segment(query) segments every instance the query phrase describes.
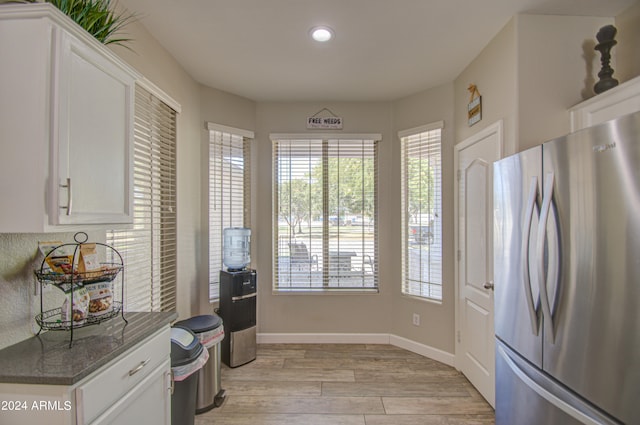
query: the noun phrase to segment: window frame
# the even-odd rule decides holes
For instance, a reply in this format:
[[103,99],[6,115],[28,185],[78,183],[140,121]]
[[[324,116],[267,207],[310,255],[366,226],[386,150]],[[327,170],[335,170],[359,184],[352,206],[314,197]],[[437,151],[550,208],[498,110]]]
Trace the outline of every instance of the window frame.
[[[206,127],[209,133],[207,168],[207,206],[208,261],[209,303],[219,302],[219,273],[223,268],[223,230],[227,227],[251,227],[251,144],[255,136],[254,132],[209,122]],[[243,172],[241,189],[237,186],[238,180],[225,173],[224,164],[224,155],[232,152],[236,154],[242,149],[242,162]],[[242,190],[241,199],[229,197],[225,199],[225,194],[237,193]],[[242,217],[238,217],[237,208],[242,208]],[[237,161],[234,165],[240,165]],[[224,210],[229,207],[228,211]]]
[[[272,292],[278,294],[316,294],[337,293],[341,294],[354,293],[362,294],[371,293],[379,293],[379,263],[378,234],[377,230],[378,222],[378,197],[379,143],[382,139],[382,134],[323,134],[317,133],[287,134],[275,133],[270,135],[272,143],[272,237],[273,243],[272,250]],[[323,144],[321,157],[315,156],[323,165],[322,200],[322,217],[331,217],[328,211],[328,185],[329,175],[325,174],[328,160],[327,145],[331,142],[339,144],[341,140],[345,145],[366,142],[371,144],[371,151],[373,155],[373,198],[374,210],[371,218],[373,239],[371,251],[365,251],[363,239],[362,257],[360,269],[362,276],[355,276],[356,279],[362,278],[362,284],[357,286],[342,286],[345,282],[340,280],[342,272],[338,271],[338,286],[331,286],[329,279],[329,270],[332,266],[331,262],[324,263],[323,259],[329,258],[328,247],[331,237],[328,230],[329,224],[329,219],[322,219],[322,251],[314,257],[322,257],[317,263],[322,273],[321,285],[313,287],[311,277],[303,284],[309,286],[285,286],[279,283],[280,252],[283,248],[280,246],[278,225],[279,215],[279,194],[277,187],[279,180],[278,174],[277,155],[278,143],[284,142],[295,143],[301,143],[314,142]],[[365,286],[365,265],[371,264],[368,282],[373,284]],[[286,240],[291,239],[291,234],[285,235]],[[341,265],[334,263],[333,270]],[[310,258],[314,256],[310,246]],[[289,278],[295,275],[289,270]],[[369,258],[365,261],[365,252]],[[291,256],[291,245],[288,249]],[[367,150],[363,148],[363,156]]]
[[134,220],[132,225],[105,231],[106,242],[119,252],[125,264],[125,294],[124,311],[177,311],[177,119],[181,109],[179,105],[154,85],[143,79],[136,83],[134,107],[134,152],[132,168],[134,183]]
[[[440,121],[398,132],[401,145],[401,226],[402,243],[401,258],[402,267],[401,293],[405,296],[441,303],[443,299],[443,285],[442,244],[443,240],[442,225],[443,212],[442,187],[443,174],[442,169],[443,137],[444,121]],[[436,186],[432,195],[435,205],[429,204],[430,212],[423,211],[422,205],[416,214],[410,214],[409,209],[409,167],[408,160],[410,139],[419,138],[418,142],[412,141],[411,150],[419,149],[421,154],[435,161],[438,174],[432,178]],[[411,215],[419,217],[416,233],[420,233],[419,237],[411,236]],[[422,221],[425,215],[428,222],[426,240],[428,247],[424,248]],[[430,262],[433,244],[439,248],[434,254],[434,264],[439,265],[434,271]],[[418,269],[411,267],[416,264],[412,259],[418,250]],[[436,276],[430,281],[426,281],[423,277],[426,270],[427,276]],[[425,152],[437,148],[437,156]],[[410,277],[417,272],[421,276],[417,279]],[[421,191],[423,186],[421,180],[418,184]],[[420,175],[424,172],[420,163]],[[436,143],[429,139],[437,137]],[[411,245],[420,247],[411,249]],[[426,262],[428,267],[423,267]],[[428,250],[427,255],[423,252]],[[437,136],[433,132],[438,132]]]

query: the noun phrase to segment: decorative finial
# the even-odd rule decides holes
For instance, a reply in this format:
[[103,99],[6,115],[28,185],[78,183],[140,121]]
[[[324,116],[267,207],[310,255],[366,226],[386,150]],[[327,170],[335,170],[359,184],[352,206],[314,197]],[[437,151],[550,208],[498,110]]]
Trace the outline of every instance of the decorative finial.
[[618,30],[612,25],[601,27],[596,36],[598,43],[595,47],[595,50],[599,51],[601,55],[601,62],[602,66],[600,72],[598,73],[599,81],[594,86],[594,91],[597,95],[618,85],[618,81],[612,77],[614,71],[610,66],[610,60],[611,58],[610,51],[618,42],[614,39]]

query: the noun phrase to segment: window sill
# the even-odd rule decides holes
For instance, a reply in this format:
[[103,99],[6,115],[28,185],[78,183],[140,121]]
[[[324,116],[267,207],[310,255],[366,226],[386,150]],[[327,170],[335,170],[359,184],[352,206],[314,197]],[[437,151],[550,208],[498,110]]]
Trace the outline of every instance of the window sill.
[[414,295],[403,293],[402,292],[402,297],[414,300],[421,302],[425,302],[438,305],[442,305],[444,300],[440,299],[430,298]]
[[369,289],[327,289],[307,290],[285,289],[273,289],[271,294],[279,296],[286,295],[306,296],[310,295],[317,296],[348,295],[379,295],[379,289],[375,288]]

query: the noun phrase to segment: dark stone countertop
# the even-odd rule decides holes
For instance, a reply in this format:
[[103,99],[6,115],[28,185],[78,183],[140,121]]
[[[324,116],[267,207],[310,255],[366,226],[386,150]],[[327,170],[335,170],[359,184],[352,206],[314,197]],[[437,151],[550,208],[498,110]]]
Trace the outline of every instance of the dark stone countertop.
[[73,330],[73,346],[69,348],[70,335],[69,331],[48,331],[0,350],[0,383],[16,383],[54,385],[73,385],[176,319],[177,313],[139,312],[124,314],[129,323],[125,323],[120,315],[103,323]]

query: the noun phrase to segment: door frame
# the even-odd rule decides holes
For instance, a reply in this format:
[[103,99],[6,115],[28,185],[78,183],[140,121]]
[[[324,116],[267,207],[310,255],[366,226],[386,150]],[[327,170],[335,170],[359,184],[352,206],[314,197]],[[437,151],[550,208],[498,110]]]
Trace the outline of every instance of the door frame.
[[461,358],[463,354],[460,348],[461,342],[461,312],[459,307],[460,287],[459,264],[461,257],[459,242],[460,233],[459,220],[459,180],[460,176],[459,157],[461,151],[495,134],[498,138],[499,158],[504,158],[504,129],[503,120],[500,119],[481,130],[464,140],[454,146],[454,238],[455,266],[454,274],[455,290],[455,304],[454,308],[455,314],[455,365],[456,369],[460,370]]

